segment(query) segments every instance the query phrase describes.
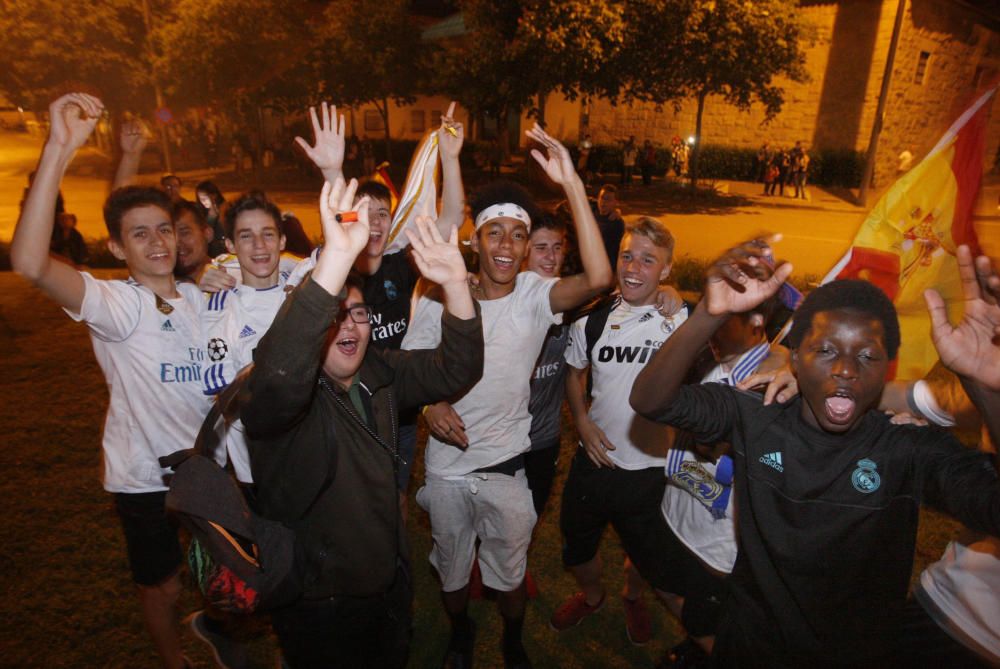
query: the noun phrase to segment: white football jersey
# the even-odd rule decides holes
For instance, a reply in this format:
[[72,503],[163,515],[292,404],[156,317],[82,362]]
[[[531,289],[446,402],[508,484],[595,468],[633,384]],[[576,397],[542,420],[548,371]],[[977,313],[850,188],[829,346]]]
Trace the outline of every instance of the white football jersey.
[[86,292],[79,313],[67,312],[73,319],[87,324],[95,354],[109,387],[110,401],[103,432],[104,488],[115,493],[141,493],[167,490],[163,477],[171,472],[159,466],[158,458],[192,446],[211,404],[201,391],[205,356],[202,318],[204,307],[204,297],[193,284],[177,283],[180,298],[164,300],[134,280],[99,280],[87,273],[82,273]]
[[[286,274],[282,272],[277,285],[266,289],[256,289],[241,285],[209,296],[206,310],[209,315],[205,336],[205,354],[207,365],[203,378],[203,390],[206,395],[215,395],[232,382],[239,372],[253,361],[253,353],[259,341],[271,325],[286,296],[285,287]],[[241,424],[238,420],[229,427],[225,440],[229,457],[239,480],[247,483],[252,482],[247,447]],[[217,318],[211,314],[220,314]]]

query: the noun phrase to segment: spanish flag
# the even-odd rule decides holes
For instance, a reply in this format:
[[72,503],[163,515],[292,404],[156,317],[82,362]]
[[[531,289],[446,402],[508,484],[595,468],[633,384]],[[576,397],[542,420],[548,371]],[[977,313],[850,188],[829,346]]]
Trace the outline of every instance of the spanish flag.
[[957,245],[968,244],[975,255],[980,252],[972,215],[981,179],[989,103],[996,91],[996,86],[979,97],[948,130],[926,157],[893,185],[881,198],[866,218],[847,253],[824,278],[823,283],[841,278],[861,278],[878,285],[894,301],[899,317],[902,341],[895,371],[896,378],[906,380],[922,378],[939,358],[930,337],[930,321],[923,297],[924,289],[936,288],[947,304],[950,317],[954,323],[962,316],[962,293],[955,255]]

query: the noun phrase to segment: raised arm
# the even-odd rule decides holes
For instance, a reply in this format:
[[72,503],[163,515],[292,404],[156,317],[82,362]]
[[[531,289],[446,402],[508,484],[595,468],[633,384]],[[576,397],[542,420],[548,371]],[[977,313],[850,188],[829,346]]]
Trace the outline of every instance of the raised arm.
[[50,259],[49,248],[54,222],[56,200],[63,175],[76,152],[87,140],[96,125],[104,107],[99,99],[83,93],[71,93],[61,97],[51,104],[49,109],[50,133],[42,152],[34,181],[30,189],[13,236],[11,254],[13,269],[30,281],[58,304],[75,312],[81,309],[85,291],[83,278],[76,269],[65,263]]
[[132,119],[121,124],[120,141],[122,156],[112,184],[112,191],[133,184],[138,173],[143,151],[147,144],[147,139],[145,129],[142,123],[136,119]]
[[550,305],[553,312],[558,313],[574,308],[609,287],[613,280],[613,275],[598,227],[588,202],[584,184],[577,173],[569,150],[537,125],[527,132],[528,137],[544,146],[548,153],[547,157],[535,148],[530,153],[553,181],[563,187],[572,215],[577,235],[579,251],[584,271],[580,274],[560,279],[553,287],[550,293]]
[[442,173],[442,205],[437,224],[442,237],[448,235],[451,228],[460,229],[464,221],[465,213],[465,196],[460,167],[459,155],[464,141],[464,129],[462,124],[454,119],[456,102],[451,102],[447,112],[441,119],[441,126],[437,132],[439,151]]
[[314,145],[310,146],[304,138],[297,136],[295,141],[312,161],[321,171],[328,184],[335,184],[338,178],[344,179],[343,166],[345,151],[345,120],[342,114],[338,116],[335,105],[330,106],[325,101],[321,105],[318,117],[316,107],[310,107],[309,111],[314,135]]
[[792,266],[786,262],[772,270],[771,265],[763,260],[771,251],[770,244],[781,238],[777,236],[751,240],[726,252],[708,271],[704,295],[692,314],[653,356],[637,377],[630,395],[630,403],[636,412],[653,420],[672,404],[678,393],[688,370],[713,334],[731,314],[743,312],[756,306],[775,293],[792,271]]
[[256,439],[270,437],[290,428],[306,411],[314,390],[329,327],[336,320],[339,307],[339,294],[356,256],[366,244],[369,236],[367,198],[362,198],[356,208],[358,221],[338,223],[336,214],[350,211],[357,185],[354,179],[346,188],[341,178],[333,187],[327,182],[323,188],[319,207],[324,234],[324,245],[311,276],[290,295],[257,347],[254,366],[247,383],[247,396],[241,408],[241,417],[250,436]]
[[932,339],[944,365],[959,376],[963,386],[982,416],[991,438],[995,444],[1000,444],[1000,302],[1000,278],[986,255],[973,259],[970,249],[963,245],[956,252],[964,299],[964,314],[960,323],[954,327],[949,323],[944,301],[934,289],[928,289],[924,294],[932,323]]

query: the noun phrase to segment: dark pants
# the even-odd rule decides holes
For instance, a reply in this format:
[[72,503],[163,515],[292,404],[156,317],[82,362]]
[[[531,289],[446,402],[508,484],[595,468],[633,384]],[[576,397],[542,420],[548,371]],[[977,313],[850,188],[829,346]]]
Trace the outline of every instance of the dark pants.
[[541,445],[524,454],[524,465],[527,482],[532,494],[534,508],[537,516],[540,518],[551,492],[553,481],[556,473],[557,463],[560,451],[559,447],[560,443],[559,436],[550,443]]
[[647,186],[651,185],[653,169],[653,165],[643,165],[641,168],[642,180],[644,185]]
[[394,583],[386,593],[366,597],[342,596],[319,600],[301,600],[295,605],[273,612],[272,621],[285,660],[292,669],[324,669],[345,668],[396,669],[404,666],[407,659],[412,623],[411,607],[412,589],[407,576],[399,569]]

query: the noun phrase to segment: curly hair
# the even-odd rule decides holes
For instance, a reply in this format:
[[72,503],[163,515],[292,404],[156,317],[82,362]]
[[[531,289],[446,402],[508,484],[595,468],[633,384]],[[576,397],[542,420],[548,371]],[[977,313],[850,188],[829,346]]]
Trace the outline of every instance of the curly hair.
[[522,186],[511,181],[502,180],[492,182],[477,191],[471,203],[472,220],[475,221],[482,211],[493,205],[508,202],[520,206],[528,215],[532,221],[540,220],[541,212],[530,193]]

